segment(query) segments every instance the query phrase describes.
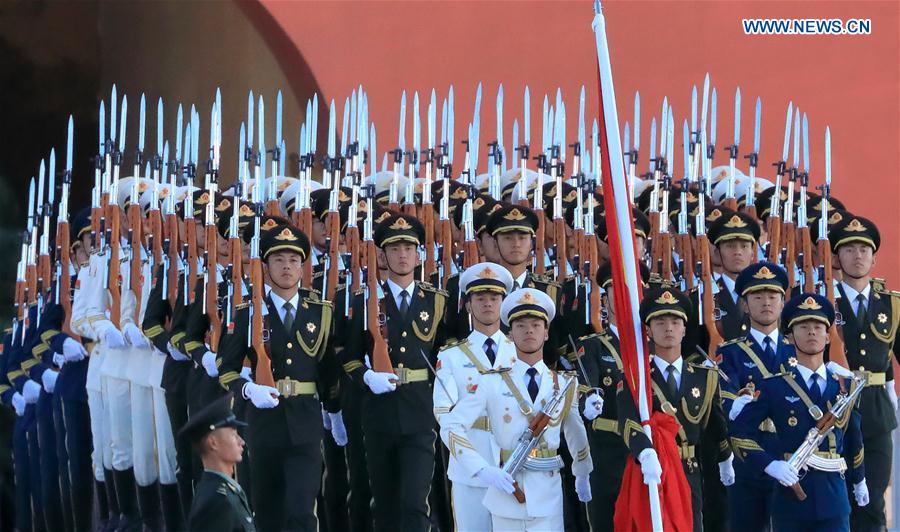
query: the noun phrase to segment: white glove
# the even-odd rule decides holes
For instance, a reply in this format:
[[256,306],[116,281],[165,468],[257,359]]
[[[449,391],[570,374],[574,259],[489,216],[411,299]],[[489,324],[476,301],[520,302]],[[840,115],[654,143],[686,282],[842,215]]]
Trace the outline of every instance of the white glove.
[[799,481],[799,475],[796,469],[786,461],[776,460],[770,463],[764,470],[768,475],[772,477],[784,486],[788,487],[795,484]]
[[719,463],[720,480],[724,486],[730,486],[734,484],[735,480],[735,472],[733,466],[734,455],[732,454],[725,460]]
[[134,324],[129,322],[122,327],[122,331],[127,338],[129,343],[136,348],[149,348],[150,344],[149,340],[144,335],[139,327]]
[[395,381],[399,378],[392,373],[376,372],[372,370],[367,370],[364,375],[364,383],[376,394],[382,394],[395,391],[397,386]]
[[218,368],[216,364],[216,354],[210,351],[208,351],[203,355],[201,363],[204,369],[209,377],[214,378],[218,377]]
[[59,368],[63,367],[66,361],[65,356],[61,354],[57,353],[54,353],[52,359],[53,364]]
[[715,363],[711,360],[708,358],[704,358],[702,364],[704,367],[711,368],[715,367]]
[[252,381],[251,374],[251,368],[247,366],[242,366],[242,368],[240,372],[240,377],[245,380],[248,381]]
[[826,365],[827,370],[842,377],[849,378],[854,376],[853,372],[833,361],[829,361]]
[[110,321],[105,320],[95,323],[94,328],[102,342],[109,348],[118,349],[126,347],[126,342],[125,338],[122,334]]
[[331,433],[337,445],[341,447],[345,446],[347,444],[348,440],[346,428],[342,416],[342,412],[334,413],[327,413],[331,423]]
[[244,397],[250,400],[256,408],[265,409],[273,408],[279,404],[278,396],[280,395],[277,389],[267,386],[259,385],[252,382],[246,382],[242,388]]
[[512,476],[498,467],[492,466],[486,466],[479,471],[476,475],[477,478],[488,486],[496,489],[504,493],[511,494],[515,492],[514,484],[514,480]]
[[81,343],[72,338],[66,338],[63,344],[63,355],[66,362],[76,362],[82,360],[87,357],[87,352]]
[[585,503],[590,502],[592,498],[591,486],[590,484],[589,475],[575,476],[575,488],[579,501]]
[[37,402],[40,395],[41,385],[34,381],[29,379],[25,382],[22,394],[25,400],[26,404],[33,404]]
[[55,387],[56,382],[58,377],[58,373],[50,369],[48,369],[43,372],[41,378],[44,390],[49,394],[54,393]]
[[638,460],[641,465],[641,469],[643,476],[644,483],[648,485],[653,484],[659,484],[661,481],[662,469],[655,449],[651,448],[646,448],[639,455]]
[[894,380],[890,380],[885,383],[885,387],[891,401],[891,403],[895,411],[897,410],[898,406],[898,396],[894,384]]
[[858,506],[862,507],[867,505],[870,501],[869,492],[867,486],[866,480],[864,479],[853,486],[853,490],[855,499]]
[[595,393],[590,395],[586,398],[582,414],[587,420],[592,421],[602,413],[604,402],[603,398]]
[[734,421],[738,416],[746,405],[753,401],[754,397],[748,394],[746,395],[741,395],[734,399],[728,416],[730,421]]
[[15,392],[12,397],[12,404],[14,408],[16,415],[20,417],[24,415],[26,407],[26,402],[23,396],[19,392]]
[[185,355],[173,345],[169,341],[167,344],[167,349],[173,360],[181,362],[190,360],[189,357]]

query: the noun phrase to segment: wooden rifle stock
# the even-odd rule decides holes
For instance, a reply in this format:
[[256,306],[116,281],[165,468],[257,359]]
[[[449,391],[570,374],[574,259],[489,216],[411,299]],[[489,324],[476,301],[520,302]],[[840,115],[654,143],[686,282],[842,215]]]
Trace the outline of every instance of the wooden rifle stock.
[[336,288],[338,283],[340,254],[339,242],[341,221],[339,211],[332,211],[328,213],[329,247],[329,265],[327,283],[325,291],[325,299],[329,301],[333,301],[335,296]]
[[591,234],[588,240],[588,256],[590,263],[589,277],[588,281],[591,285],[589,304],[590,308],[590,323],[595,333],[599,333],[603,331],[603,327],[601,317],[601,305],[600,288],[596,280],[597,272],[599,268],[599,254],[597,244],[597,237]]
[[425,248],[426,252],[425,271],[425,278],[430,280],[436,271],[436,266],[434,228],[434,218],[435,214],[433,204],[425,204],[422,213],[422,217],[425,230]]
[[178,272],[179,254],[179,235],[177,215],[173,213],[166,216],[166,233],[169,243],[167,253],[168,260],[167,285],[164,289],[167,291],[167,299],[171,308],[174,309],[178,298],[178,280],[179,276]]
[[803,256],[803,260],[801,266],[804,273],[804,284],[803,291],[809,293],[815,290],[813,278],[813,273],[814,269],[812,257],[812,245],[810,231],[808,225],[799,229],[799,236],[801,243],[801,252]]
[[781,239],[782,221],[780,216],[774,216],[770,214],[767,220],[767,231],[769,238],[768,262],[779,263],[779,256],[781,248]]
[[649,213],[650,225],[651,225],[649,238],[651,245],[651,254],[652,262],[651,271],[657,267],[661,258],[660,243],[660,213],[657,211],[652,211]]
[[382,333],[380,319],[381,315],[378,294],[378,270],[374,240],[370,239],[366,241],[367,255],[367,285],[368,291],[366,305],[367,328],[373,339],[373,346],[371,355],[372,369],[377,372],[393,373],[393,369],[390,359],[386,339]]
[[683,266],[682,277],[685,283],[685,289],[688,293],[694,289],[694,270],[693,251],[690,234],[676,234],[676,244],[681,261]]
[[795,226],[793,222],[783,224],[782,230],[783,234],[782,236],[785,243],[786,255],[785,253],[784,267],[786,271],[788,279],[788,287],[791,291],[796,285],[795,264],[796,266],[796,249]]
[[110,295],[110,318],[113,324],[118,328],[120,327],[121,302],[120,269],[121,267],[119,258],[120,250],[120,214],[118,205],[114,204],[109,206],[109,218],[111,230],[111,236],[107,243],[110,248],[110,254],[108,272],[108,287]]
[[[536,259],[535,262],[535,272],[539,275],[545,274],[545,257],[546,253],[545,246],[545,232],[546,234],[545,218],[543,208],[535,211],[538,218],[538,226],[535,238],[535,242],[534,251]],[[534,193],[537,194],[541,193],[539,187]]]
[[[310,208],[304,207],[300,213],[300,225],[299,227],[305,235],[311,235],[312,221],[312,212]],[[301,285],[309,288],[313,288],[312,283],[313,274],[312,263],[309,259],[303,262],[302,268]]]
[[130,286],[135,298],[134,323],[140,324],[141,301],[141,297],[143,282],[143,263],[141,255],[142,249],[142,217],[140,204],[133,204],[129,206],[127,215],[128,215],[131,239],[130,243],[132,256],[130,263]]
[[557,276],[556,282],[563,284],[567,276],[568,266],[567,248],[566,237],[566,226],[565,219],[560,215],[554,219],[554,231],[556,250]]
[[[274,377],[272,372],[271,361],[263,339],[263,330],[264,326],[262,312],[264,304],[263,299],[263,277],[261,260],[258,256],[250,260],[250,277],[252,285],[251,330],[251,345],[257,357],[255,372],[255,382],[261,385],[275,387]],[[239,284],[235,289],[236,294],[241,289]]]
[[198,275],[198,262],[196,233],[197,229],[197,224],[194,218],[189,218],[185,217],[185,222],[187,241],[188,269],[186,279],[190,303],[194,303],[195,294],[194,289]]
[[361,275],[360,247],[359,236],[359,230],[357,225],[352,225],[347,228],[346,236],[347,244],[351,257],[351,286],[344,289],[349,289],[351,296],[360,289]]
[[210,325],[209,334],[209,343],[211,352],[217,352],[222,332],[222,320],[219,313],[218,300],[218,277],[217,273],[218,261],[218,252],[216,243],[218,238],[216,225],[211,224],[205,226],[206,256],[207,277],[205,291],[205,305]]
[[70,244],[69,223],[65,220],[60,220],[57,224],[57,234],[56,241],[58,249],[57,253],[59,265],[59,284],[57,288],[59,292],[59,303],[63,310],[62,330],[68,335],[74,338],[76,337],[71,328],[70,322],[72,313],[71,284],[70,265],[71,261],[70,250]]
[[452,236],[450,224],[452,223],[448,216],[448,220],[441,220],[441,239],[442,257],[441,257],[443,273],[440,286],[444,289],[447,285],[452,272],[453,248]]
[[659,249],[661,265],[661,269],[660,274],[663,280],[668,282],[673,278],[672,273],[672,252],[671,233],[668,231],[659,234]]
[[707,236],[704,234],[697,237],[700,256],[701,268],[701,282],[703,286],[702,293],[703,319],[709,338],[709,342],[707,348],[707,352],[713,358],[719,344],[723,343],[723,339],[716,325],[715,316],[715,303],[713,295],[713,282],[711,268],[711,261],[709,249],[709,242]]

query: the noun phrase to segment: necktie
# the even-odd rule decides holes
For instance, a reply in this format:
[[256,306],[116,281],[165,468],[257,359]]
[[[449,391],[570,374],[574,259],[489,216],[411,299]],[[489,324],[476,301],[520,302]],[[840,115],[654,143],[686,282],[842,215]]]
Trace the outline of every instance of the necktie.
[[483,348],[486,355],[492,367],[495,364],[496,354],[494,348],[494,342],[491,338],[487,338],[484,343]]
[[810,399],[813,403],[817,405],[821,402],[822,398],[822,394],[819,383],[819,374],[813,373],[810,378]]
[[285,327],[288,331],[292,330],[294,321],[293,308],[292,304],[289,302],[285,302],[283,306],[284,311],[284,316],[283,323]]
[[405,289],[400,292],[401,299],[401,303],[399,309],[402,317],[405,319],[409,309],[409,293]]
[[775,353],[772,344],[773,342],[770,336],[766,336],[764,340],[764,350],[766,355],[771,359],[775,357]]
[[514,280],[513,288],[513,292],[514,291],[518,289],[522,287],[521,286],[518,281],[519,280]]
[[539,391],[539,387],[536,380],[537,368],[531,367],[525,372],[529,375],[530,379],[527,385],[527,389],[531,398],[532,404],[535,401]]
[[671,398],[677,397],[678,393],[678,386],[675,377],[675,366],[670,364],[666,369],[667,375],[666,382],[668,389]]
[[866,299],[864,295],[860,293],[856,298],[857,303],[856,316],[857,321],[860,325],[864,325],[866,321]]

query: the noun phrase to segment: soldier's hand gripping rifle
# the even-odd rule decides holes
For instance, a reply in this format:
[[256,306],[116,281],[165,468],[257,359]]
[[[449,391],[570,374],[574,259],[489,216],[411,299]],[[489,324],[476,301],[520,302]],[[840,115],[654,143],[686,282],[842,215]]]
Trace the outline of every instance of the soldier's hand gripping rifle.
[[[811,468],[825,471],[844,472],[839,468],[843,463],[843,459],[838,460],[823,458],[815,454],[821,444],[832,432],[835,425],[850,411],[866,384],[867,379],[863,376],[853,376],[850,393],[843,393],[839,395],[827,413],[823,415],[818,411],[820,416],[816,423],[816,427],[811,429],[800,446],[790,457],[787,461],[798,472]],[[799,500],[803,501],[807,497],[799,482],[790,486]]]
[[[371,336],[373,341],[371,356],[372,369],[376,372],[393,373],[393,368],[389,356],[387,343],[381,328],[383,317],[380,305],[378,283],[378,270],[374,237],[374,214],[373,209],[369,207],[364,225],[364,238],[367,263],[363,273],[365,285],[364,303],[365,313],[364,326]],[[374,204],[375,184],[374,179],[366,185],[366,199],[369,204]]]
[[[820,270],[820,283],[825,295],[836,309],[832,262],[832,252],[828,236],[828,228],[830,201],[831,173],[831,143],[830,128],[826,126],[825,145],[825,183],[819,187],[822,193],[821,208],[821,215],[818,221],[819,225],[817,247],[817,253],[821,261]],[[829,330],[830,338],[828,351],[829,359],[847,368],[849,365],[846,357],[845,346],[842,336],[842,320],[835,320],[835,325]]]
[[[578,382],[575,376],[565,377],[565,384],[560,388],[557,384],[553,394],[540,411],[533,415],[530,420],[528,426],[518,438],[518,443],[508,459],[502,466],[503,471],[513,476],[521,469],[529,469],[533,467],[537,470],[541,470],[538,459],[531,458],[532,451],[536,449],[547,427],[553,419],[553,414],[565,400],[570,388]],[[526,503],[526,498],[518,483],[514,482],[514,496],[519,503]],[[550,470],[557,470],[561,464],[558,458],[553,463],[547,464]],[[556,415],[564,415],[563,412]]]

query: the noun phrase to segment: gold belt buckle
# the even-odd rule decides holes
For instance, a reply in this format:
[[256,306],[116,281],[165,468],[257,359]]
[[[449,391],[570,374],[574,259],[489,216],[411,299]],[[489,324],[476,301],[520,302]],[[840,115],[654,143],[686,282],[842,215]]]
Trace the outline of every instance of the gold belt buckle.
[[409,376],[408,375],[408,368],[404,367],[398,367],[393,369],[398,378],[397,385],[403,384],[407,384]]

